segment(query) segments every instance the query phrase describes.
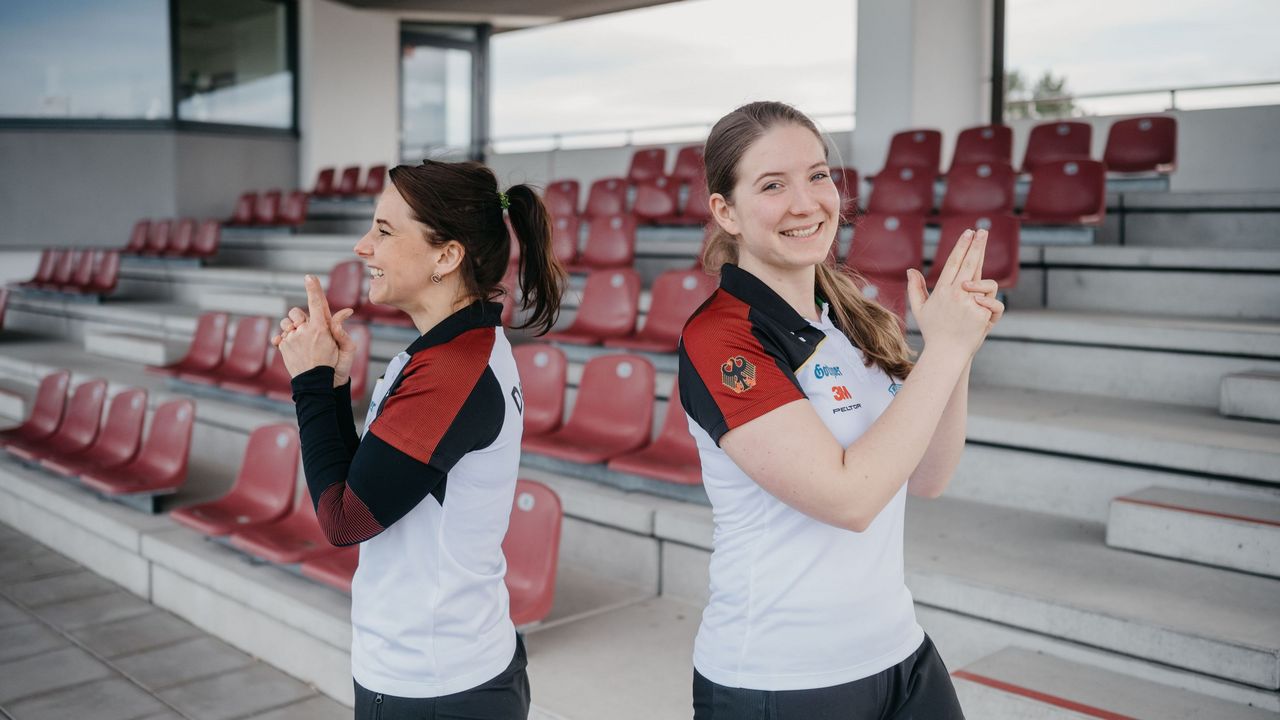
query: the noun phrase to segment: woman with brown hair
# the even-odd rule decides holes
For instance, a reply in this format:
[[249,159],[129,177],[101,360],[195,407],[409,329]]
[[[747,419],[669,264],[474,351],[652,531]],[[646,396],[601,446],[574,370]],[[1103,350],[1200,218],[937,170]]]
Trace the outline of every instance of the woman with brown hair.
[[556,320],[565,276],[552,254],[549,215],[534,189],[521,184],[500,193],[494,173],[479,163],[426,162],[390,169],[391,182],[378,200],[373,225],[354,247],[371,272],[369,301],[406,311],[422,335],[394,358],[374,390],[362,435],[357,435],[351,411],[349,375],[355,348],[343,325],[351,309],[331,313],[317,278],[306,277],[310,313],[293,307],[274,340],[292,377],[306,478],[322,529],[334,545],[360,544],[360,559],[352,585],[352,658],[356,718],[527,718],[530,697],[524,649],[510,620],[502,548],[516,485],[522,429],[522,397],[514,359],[501,325],[501,281],[510,256],[508,219],[521,246],[519,278],[527,326],[544,333]]
[[756,102],[729,113],[714,126],[704,148],[711,215],[718,228],[705,253],[707,270],[721,274],[721,286],[685,325],[679,352],[679,390],[697,445],[715,522],[710,595],[695,642],[693,699],[696,720],[919,718],[942,720],[963,717],[945,666],[915,618],[912,597],[904,582],[903,537],[905,494],[935,498],[946,488],[964,447],[969,362],[1003,309],[994,281],[981,279],[986,233],[964,233],[930,296],[919,271],[908,272],[910,305],[926,345],[914,363],[896,316],[860,294],[854,279],[827,262],[840,220],[840,198],[830,175],[824,139],[808,117],[783,103]]

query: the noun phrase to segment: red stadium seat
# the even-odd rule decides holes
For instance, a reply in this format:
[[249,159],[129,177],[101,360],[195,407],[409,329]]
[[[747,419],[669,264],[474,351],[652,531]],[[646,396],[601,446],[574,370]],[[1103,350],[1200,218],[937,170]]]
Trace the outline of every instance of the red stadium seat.
[[358,564],[359,554],[358,546],[341,547],[334,552],[309,559],[302,563],[301,572],[306,577],[343,592],[350,593],[352,580]]
[[49,282],[57,265],[61,260],[63,251],[47,248],[42,250],[35,274],[29,280],[18,283],[18,287],[39,287]]
[[88,470],[80,475],[81,482],[97,491],[110,495],[133,494],[164,494],[176,491],[186,479],[195,413],[194,401],[185,398],[168,401],[157,408],[152,419],[150,430],[140,450],[130,462],[122,466]]
[[634,263],[636,240],[636,219],[634,215],[625,215],[597,216],[588,221],[587,238],[578,265],[568,268],[572,271],[580,272],[606,268],[629,267]]
[[266,316],[243,317],[238,321],[231,345],[220,365],[208,372],[194,371],[179,372],[178,378],[184,381],[208,385],[212,385],[224,381],[241,381],[253,379],[263,372],[266,362],[266,352],[269,342],[271,323]]
[[563,420],[567,372],[567,358],[559,348],[543,343],[525,343],[512,348],[519,375],[522,392],[524,437],[546,434],[559,428]]
[[703,145],[691,145],[680,148],[676,156],[675,165],[669,178],[679,183],[690,183],[703,180],[704,174]]
[[836,186],[841,200],[841,222],[846,224],[852,222],[857,212],[859,191],[859,177],[857,171],[851,167],[832,167],[831,172],[831,179]]
[[652,365],[642,357],[633,355],[596,356],[586,363],[577,392],[575,405],[567,422],[558,430],[545,435],[523,438],[523,450],[580,463],[599,463],[647,445],[651,434],[654,390],[654,370]]
[[622,178],[613,177],[599,179],[592,183],[589,190],[587,202],[583,215],[589,218],[622,214],[627,211],[627,198],[628,184],[626,180]]
[[543,198],[544,203],[551,215],[556,218],[567,217],[576,217],[578,213],[578,206],[580,187],[578,180],[560,180],[549,183],[544,191]]
[[561,265],[566,268],[576,265],[578,262],[581,221],[579,217],[568,215],[553,215],[552,236],[553,253]]
[[342,309],[349,308],[354,309],[361,303],[362,287],[365,274],[365,264],[357,259],[338,263],[330,270],[326,299],[331,309],[335,313]]
[[243,226],[255,224],[255,213],[258,202],[257,192],[245,192],[239,197],[232,216],[226,223],[228,225]]
[[132,460],[138,452],[142,436],[146,412],[147,390],[132,387],[116,394],[108,407],[106,417],[94,443],[83,451],[73,454],[48,454],[40,458],[39,463],[47,469],[67,477],[74,477],[89,471],[121,467]]
[[109,295],[114,291],[118,283],[120,267],[120,251],[115,250],[97,252],[97,259],[90,284],[86,287],[86,292],[99,295]]
[[1127,173],[1145,172],[1172,173],[1176,167],[1177,135],[1177,120],[1169,116],[1148,116],[1132,118],[1115,122],[1110,128],[1103,160],[1109,171]]
[[77,259],[82,251],[76,250],[64,250],[58,257],[51,276],[48,281],[42,284],[42,289],[57,290],[69,284],[75,268]]
[[189,218],[184,218],[178,221],[172,232],[169,243],[162,254],[171,257],[183,257],[189,254],[195,234],[196,220]]
[[907,268],[922,268],[924,221],[920,216],[868,215],[862,217],[855,227],[852,245],[844,264],[869,282],[863,287],[864,295],[874,299],[901,318],[905,318],[908,307],[906,291],[907,285]]
[[70,372],[63,370],[57,370],[43,377],[38,387],[31,411],[26,420],[17,427],[0,431],[0,447],[6,447],[14,442],[32,443],[50,438],[58,429],[62,422],[66,401]]
[[510,617],[515,626],[524,626],[546,619],[553,605],[563,511],[557,494],[543,483],[518,478],[508,530],[501,547],[508,565],[505,580],[510,598]]
[[1023,210],[1022,220],[1028,223],[1070,225],[1101,225],[1105,214],[1106,168],[1102,162],[1090,160],[1063,160],[1040,164],[1032,174],[1031,184]]
[[92,280],[96,252],[87,249],[73,250],[73,267],[71,277],[67,283],[58,289],[64,292],[82,292],[90,286]]
[[877,175],[870,194],[867,211],[872,214],[911,215],[925,216],[930,213],[933,205],[933,175],[919,168],[901,167],[897,168],[887,168]]
[[679,184],[664,176],[660,176],[651,180],[643,181],[637,185],[633,208],[633,212],[636,217],[647,222],[659,224],[672,222],[677,215],[679,196]]
[[886,160],[883,166],[886,170],[911,166],[926,175],[930,181],[939,174],[942,136],[940,131],[925,129],[912,129],[897,133],[892,137]]
[[199,317],[192,341],[184,357],[175,363],[161,367],[148,365],[147,370],[159,374],[173,376],[183,373],[211,373],[221,365],[227,335],[228,315],[223,312],[206,312]]
[[636,183],[650,181],[660,177],[665,177],[666,150],[662,148],[647,148],[634,151],[630,163],[626,178],[629,183]]
[[1071,121],[1061,121],[1036,125],[1031,131],[1022,164],[1022,173],[1033,173],[1040,165],[1065,160],[1086,160],[1090,158],[1092,128],[1088,123]]
[[1002,162],[983,162],[970,165],[953,165],[947,177],[947,185],[941,208],[941,215],[984,213],[989,214],[1005,214],[1014,211],[1016,174],[1011,166]]
[[223,536],[242,528],[282,519],[292,506],[300,458],[300,446],[297,427],[290,422],[257,427],[250,435],[237,477],[230,491],[218,500],[175,510],[168,514],[174,520],[209,536]]
[[302,191],[291,191],[284,200],[277,218],[277,223],[298,230],[306,221],[309,195]]
[[1012,166],[1012,155],[1013,135],[1010,127],[1003,125],[985,125],[965,129],[959,133],[951,163],[952,171],[959,166],[980,163],[1004,163]]
[[605,341],[605,347],[654,352],[675,352],[684,324],[692,314],[711,294],[717,287],[716,279],[699,270],[671,270],[663,273],[656,278],[651,289],[651,304],[643,327],[634,335]]
[[368,170],[365,182],[359,193],[368,196],[375,196],[381,194],[385,187],[386,180],[388,175],[388,167],[384,164],[372,165]]
[[608,468],[615,471],[634,474],[684,485],[697,485],[702,483],[701,465],[696,443],[689,431],[687,418],[678,396],[669,399],[662,427],[657,438],[643,449],[616,457],[608,462]]
[[41,457],[52,455],[58,456],[79,453],[89,448],[97,438],[106,392],[106,380],[94,379],[82,383],[73,390],[67,403],[63,419],[55,432],[44,439],[28,441],[17,440],[4,446],[6,450],[16,456],[29,461],[36,461]]
[[199,224],[198,228],[189,253],[190,256],[200,258],[210,258],[217,254],[220,242],[220,224],[215,220],[205,220]]
[[0,329],[3,329],[3,323],[8,300],[10,294],[8,289],[0,287]]
[[336,170],[332,167],[323,168],[318,171],[312,194],[316,196],[326,196],[333,195],[335,191],[335,180]]
[[629,336],[634,330],[637,318],[641,279],[634,269],[627,268],[610,270],[597,270],[589,274],[576,315],[569,328],[560,332],[553,332],[543,335],[544,339],[575,344],[595,345],[607,339]]
[[709,195],[707,185],[704,177],[700,176],[697,178],[689,181],[687,185],[688,192],[679,215],[674,221],[679,224],[690,225],[704,225],[711,220],[709,205]]
[[281,222],[280,213],[282,191],[274,189],[262,193],[258,198],[254,210],[254,223],[260,225],[273,225]]
[[1018,218],[1010,214],[987,214],[947,216],[943,218],[939,244],[926,279],[929,288],[933,287],[957,240],[967,229],[988,230],[988,241],[984,256],[983,277],[995,280],[1003,291],[1016,286],[1019,272],[1020,224]]
[[131,254],[140,254],[145,251],[147,240],[150,230],[150,220],[143,219],[136,222],[131,233],[130,238],[127,244],[124,248],[124,252]]
[[343,169],[338,183],[334,190],[336,195],[347,197],[354,196],[358,193],[359,188],[360,170],[360,166],[350,166]]
[[229,538],[232,545],[257,558],[277,564],[297,564],[313,558],[334,553],[336,549],[327,539],[319,524],[314,506],[308,492],[304,490],[294,503],[291,511],[279,520],[255,524],[233,532]]

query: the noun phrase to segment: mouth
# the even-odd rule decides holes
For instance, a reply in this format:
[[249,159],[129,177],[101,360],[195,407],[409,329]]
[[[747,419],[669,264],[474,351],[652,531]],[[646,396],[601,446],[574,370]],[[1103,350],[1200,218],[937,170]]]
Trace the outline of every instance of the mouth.
[[779,231],[779,234],[785,237],[796,239],[804,239],[812,237],[818,233],[822,228],[824,222],[819,222],[814,224],[802,227]]
[[380,268],[368,266],[368,271],[369,269],[371,279],[379,279],[385,276],[384,271]]

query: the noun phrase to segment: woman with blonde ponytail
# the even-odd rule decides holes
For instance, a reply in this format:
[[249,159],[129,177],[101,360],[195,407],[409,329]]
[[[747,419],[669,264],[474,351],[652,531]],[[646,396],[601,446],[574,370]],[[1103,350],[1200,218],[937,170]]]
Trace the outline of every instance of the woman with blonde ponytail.
[[718,228],[703,256],[708,271],[721,275],[720,289],[686,322],[679,350],[679,391],[698,449],[716,524],[709,600],[695,641],[693,694],[694,720],[853,720],[859,718],[964,718],[946,667],[915,618],[912,597],[904,582],[903,533],[906,494],[936,498],[946,487],[963,451],[970,361],[1003,310],[994,281],[981,278],[986,232],[967,232],[957,243],[931,296],[919,271],[908,271],[909,303],[926,345],[914,363],[897,317],[859,292],[854,278],[828,264],[839,221],[840,197],[830,177],[825,141],[808,116],[783,103],[756,102],[729,113],[713,127],[704,149],[711,215]]
[[360,545],[359,563],[352,585],[352,662],[356,719],[406,720],[410,718],[524,720],[531,704],[525,652],[510,619],[502,547],[515,492],[523,426],[521,389],[511,348],[501,326],[501,283],[510,255],[509,221],[522,250],[518,277],[528,326],[543,333],[555,323],[566,276],[552,254],[549,214],[533,189],[520,184],[501,192],[493,173],[482,164],[424,161],[420,166],[396,166],[376,206],[374,223],[354,249],[370,270],[369,301],[406,311],[421,335],[391,361],[373,393],[362,436],[356,433],[348,387],[355,347],[342,325],[352,310],[330,311],[317,278],[306,277],[309,309],[291,308],[274,340],[291,375],[307,483],[320,525],[333,545]]

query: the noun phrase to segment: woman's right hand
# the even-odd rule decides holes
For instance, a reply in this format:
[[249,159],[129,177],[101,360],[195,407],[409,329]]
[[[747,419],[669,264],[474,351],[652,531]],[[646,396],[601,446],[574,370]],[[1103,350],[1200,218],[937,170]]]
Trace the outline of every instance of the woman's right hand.
[[918,270],[908,270],[908,297],[913,315],[924,339],[926,347],[948,349],[970,358],[981,345],[992,317],[992,311],[976,300],[974,294],[964,289],[964,282],[980,279],[987,238],[986,230],[967,230],[956,243],[940,274],[932,293],[927,290],[924,277]]

